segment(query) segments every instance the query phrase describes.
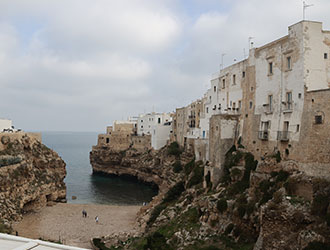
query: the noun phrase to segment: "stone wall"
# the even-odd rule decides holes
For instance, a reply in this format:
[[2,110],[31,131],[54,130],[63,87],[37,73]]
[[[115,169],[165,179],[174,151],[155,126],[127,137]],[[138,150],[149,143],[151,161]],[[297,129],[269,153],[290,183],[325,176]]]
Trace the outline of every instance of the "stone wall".
[[[21,132],[4,132],[0,133],[0,138],[2,138],[2,135],[10,139],[8,140],[12,142],[16,141],[20,141],[23,137],[28,137],[41,143],[42,141],[42,137],[41,133],[37,133],[27,132],[19,131]],[[0,141],[0,150],[6,149],[5,148],[6,146],[4,145],[2,141]]]
[[151,135],[145,135],[141,136],[133,135],[131,136],[132,144],[132,148],[136,149],[138,151],[143,152],[147,151],[151,149]]
[[239,116],[235,115],[213,115],[210,120],[210,127],[209,132],[210,130],[209,147],[209,154],[210,164],[211,168],[205,171],[211,171],[211,180],[214,185],[218,183],[223,173],[223,164],[225,160],[225,156],[228,151],[235,143],[238,120]]

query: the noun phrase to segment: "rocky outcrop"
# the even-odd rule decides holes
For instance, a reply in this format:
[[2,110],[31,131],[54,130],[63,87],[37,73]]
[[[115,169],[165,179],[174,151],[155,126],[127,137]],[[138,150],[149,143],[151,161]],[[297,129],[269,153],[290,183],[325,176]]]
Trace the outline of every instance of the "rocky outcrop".
[[[178,157],[168,154],[167,148],[164,148],[158,151],[152,150],[140,152],[132,148],[122,151],[115,150],[107,147],[93,147],[93,149],[90,153],[90,162],[92,166],[93,173],[97,173],[120,176],[124,176],[126,175],[135,177],[140,181],[157,185],[160,191],[167,191],[168,187],[177,181],[177,175],[172,171],[172,166]],[[180,160],[184,165],[194,157],[189,153],[183,153],[180,157]]]
[[9,135],[0,134],[1,141],[4,146],[4,150],[0,151],[0,219],[6,224],[21,219],[23,213],[45,206],[48,203],[56,201],[65,201],[66,195],[66,187],[63,181],[66,175],[65,162],[59,157],[57,153],[47,147],[34,138],[25,135],[18,139]]
[[206,177],[200,175],[205,167],[203,163],[191,161],[180,168],[174,168],[176,164],[163,166],[169,168],[163,172],[176,177],[176,184],[173,183],[166,193],[158,196],[149,207],[145,208],[139,215],[139,222],[146,227],[142,235],[122,235],[119,242],[116,235],[104,237],[103,242],[109,247],[114,245],[123,249],[246,249],[263,250],[288,249],[292,250],[313,249],[329,249],[330,243],[330,185],[328,180],[307,176],[299,170],[298,163],[286,161],[278,162],[274,157],[269,157],[260,162],[255,161],[253,155],[246,151],[233,149],[227,153],[224,165],[224,176],[220,183],[215,187],[210,186]]

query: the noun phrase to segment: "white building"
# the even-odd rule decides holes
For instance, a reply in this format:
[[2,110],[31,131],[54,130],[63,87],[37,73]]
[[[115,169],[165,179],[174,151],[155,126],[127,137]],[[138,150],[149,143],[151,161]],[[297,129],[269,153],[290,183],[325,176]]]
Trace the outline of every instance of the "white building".
[[151,113],[143,114],[139,115],[139,117],[137,121],[137,134],[140,135],[147,135],[147,134],[151,135],[152,147],[157,150],[166,145],[167,141],[169,140],[170,134],[172,130],[171,121],[172,123],[172,118],[170,113],[157,113],[153,112]]
[[0,133],[5,129],[11,129],[12,127],[12,121],[7,119],[0,119]]

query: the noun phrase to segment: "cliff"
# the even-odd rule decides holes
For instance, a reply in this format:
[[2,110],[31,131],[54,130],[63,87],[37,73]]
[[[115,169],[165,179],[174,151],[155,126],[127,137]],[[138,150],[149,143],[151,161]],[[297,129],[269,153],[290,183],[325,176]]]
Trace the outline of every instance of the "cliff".
[[[165,149],[160,153],[154,152],[153,157],[160,158],[162,163],[167,162],[164,166],[160,164],[163,182],[173,181],[166,191],[162,190],[149,206],[142,208],[138,221],[144,230],[140,236],[123,234],[104,236],[100,241],[103,247],[115,247],[121,249],[245,249],[255,250],[286,249],[292,250],[309,249],[329,249],[330,245],[330,184],[329,180],[309,176],[299,171],[298,163],[290,161],[281,161],[279,155],[270,156],[259,162],[254,159],[253,155],[241,148],[237,150],[234,146],[226,155],[223,178],[217,186],[213,187],[208,175],[204,175],[205,164],[193,160],[182,162],[180,153],[175,156],[168,154],[169,149]],[[143,169],[144,162],[137,161],[141,165]],[[127,162],[124,156],[121,162]],[[138,166],[134,171],[140,171]],[[116,165],[119,170],[121,165]],[[134,164],[129,167],[134,169]],[[154,160],[150,157],[150,163]],[[150,164],[151,168],[155,165]]]
[[[171,171],[171,167],[176,160],[175,154],[169,153],[167,148],[164,148],[158,151],[153,150],[143,151],[139,151],[133,148],[128,148],[125,150],[116,150],[112,148],[103,146],[101,147],[95,146],[90,153],[90,162],[94,173],[122,176],[131,176],[135,177],[140,181],[152,184],[157,186],[161,192],[166,191],[171,185],[177,181],[177,175]],[[184,165],[194,157],[189,153],[185,152],[181,155],[180,159]]]
[[3,150],[0,151],[0,221],[8,225],[10,222],[20,220],[23,214],[32,210],[45,206],[47,203],[57,201],[65,201],[66,195],[66,189],[64,181],[66,174],[65,163],[58,155],[58,154],[44,145],[38,140],[25,134],[21,136],[7,134],[0,134],[0,138]]

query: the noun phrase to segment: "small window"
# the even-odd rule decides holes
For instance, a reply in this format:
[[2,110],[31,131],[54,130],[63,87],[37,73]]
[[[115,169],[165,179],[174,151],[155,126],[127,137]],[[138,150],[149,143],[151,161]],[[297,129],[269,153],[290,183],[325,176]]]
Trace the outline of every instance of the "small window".
[[273,102],[272,104],[273,98],[273,97],[274,96],[270,95],[268,97],[269,112],[272,112],[273,108]]
[[296,132],[299,132],[300,128],[300,127],[299,123],[296,128]]
[[300,98],[301,100],[302,95],[300,92],[298,95],[299,100]]
[[292,109],[292,92],[287,92],[286,95],[287,109],[290,110]]
[[245,78],[245,71],[242,72],[242,77]]
[[216,92],[216,86],[214,86],[214,92]]
[[323,119],[322,115],[316,115],[315,118],[315,124],[322,124],[323,123]]
[[250,109],[252,109],[253,103],[251,100],[249,104]]
[[240,99],[238,103],[238,108],[241,109],[242,103]]
[[287,58],[287,70],[291,70],[291,56],[290,56],[288,57]]
[[328,54],[326,53],[324,53],[324,59],[328,59]]
[[268,74],[271,75],[273,74],[273,62],[269,62]]
[[141,123],[143,123],[143,120],[141,120]]
[[223,79],[222,82],[222,88],[225,88],[225,79]]
[[158,124],[162,123],[161,122],[161,118],[158,118]]
[[206,113],[208,113],[208,106],[206,109]]
[[212,98],[210,95],[209,97],[210,101]]
[[233,78],[233,85],[236,85],[236,75],[234,73]]

